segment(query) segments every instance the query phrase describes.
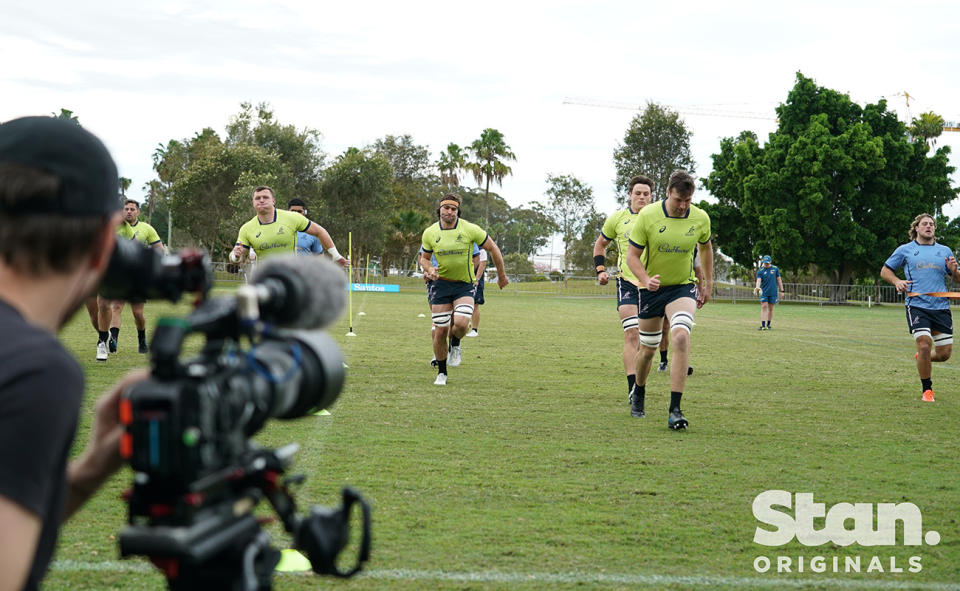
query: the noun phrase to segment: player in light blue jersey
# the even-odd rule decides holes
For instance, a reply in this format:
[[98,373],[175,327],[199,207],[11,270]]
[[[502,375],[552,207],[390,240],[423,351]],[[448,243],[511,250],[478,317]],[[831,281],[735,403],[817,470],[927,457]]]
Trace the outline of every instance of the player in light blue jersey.
[[[298,231],[296,237],[296,253],[299,255],[318,255],[323,253],[323,248],[319,238],[306,232],[302,232]],[[287,210],[292,212],[301,214],[305,217],[308,215],[306,205],[304,201],[298,198],[289,200]]]
[[764,255],[762,259],[762,267],[758,270],[755,291],[761,298],[761,325],[759,331],[772,330],[772,322],[773,310],[784,290],[780,272],[778,267],[774,266],[770,255]]
[[[936,222],[930,214],[920,214],[913,220],[909,233],[911,241],[898,247],[884,264],[880,274],[883,279],[896,287],[897,291],[908,294],[905,299],[906,313],[909,329],[915,340],[917,350],[915,357],[922,390],[922,401],[935,402],[932,386],[932,362],[943,362],[948,360],[952,352],[953,334],[952,318],[948,298],[931,295],[946,292],[945,278],[951,277],[953,281],[960,282],[957,262],[950,248],[935,242]],[[903,267],[905,279],[901,279],[894,273]]]

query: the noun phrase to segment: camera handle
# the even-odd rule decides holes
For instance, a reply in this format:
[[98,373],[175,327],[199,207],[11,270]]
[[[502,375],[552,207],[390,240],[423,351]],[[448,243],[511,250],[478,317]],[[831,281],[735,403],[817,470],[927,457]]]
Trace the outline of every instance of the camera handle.
[[[363,564],[369,559],[371,542],[371,512],[369,503],[352,489],[346,486],[342,491],[343,501],[342,506],[335,508],[312,506],[308,517],[299,518],[294,532],[294,542],[297,548],[305,551],[315,573],[345,578],[353,576],[363,568]],[[362,526],[362,535],[358,550],[356,564],[348,570],[341,570],[337,567],[336,559],[349,540],[349,525],[351,510],[354,504],[358,504],[361,512]]]

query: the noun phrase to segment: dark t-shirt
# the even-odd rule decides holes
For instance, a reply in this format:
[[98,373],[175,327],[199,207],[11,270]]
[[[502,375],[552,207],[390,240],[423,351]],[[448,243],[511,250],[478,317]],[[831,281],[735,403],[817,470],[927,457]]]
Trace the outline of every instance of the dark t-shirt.
[[66,488],[66,467],[78,420],[84,385],[82,369],[52,334],[27,322],[16,310],[0,299],[0,425],[0,494],[38,516],[42,522],[42,529],[25,589],[37,589],[53,554],[64,505]]

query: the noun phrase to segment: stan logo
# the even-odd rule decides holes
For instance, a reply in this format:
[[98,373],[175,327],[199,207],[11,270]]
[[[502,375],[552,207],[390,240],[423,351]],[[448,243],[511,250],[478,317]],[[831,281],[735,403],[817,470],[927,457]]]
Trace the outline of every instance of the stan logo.
[[666,226],[661,226],[658,231],[659,233],[663,233],[666,229]]
[[[906,546],[937,545],[941,539],[940,533],[932,530],[922,533],[922,514],[914,503],[878,503],[875,511],[873,503],[837,503],[827,510],[824,503],[814,503],[812,493],[792,493],[782,490],[768,490],[756,495],[752,505],[753,515],[761,522],[774,528],[770,530],[759,527],[755,529],[754,542],[767,546],[780,546],[791,542],[795,536],[799,543],[808,546],[818,546],[829,543],[846,546],[856,543],[862,546],[897,546],[897,523],[901,523],[903,535],[902,544]],[[814,527],[814,519],[823,519],[824,526],[821,530]],[[795,510],[795,516],[776,507]],[[852,524],[852,529],[847,528],[848,523]]]

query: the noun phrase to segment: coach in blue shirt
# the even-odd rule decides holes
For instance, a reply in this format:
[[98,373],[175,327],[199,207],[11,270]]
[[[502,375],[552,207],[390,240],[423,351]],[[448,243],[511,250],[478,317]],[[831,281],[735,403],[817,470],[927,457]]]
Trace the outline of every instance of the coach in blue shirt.
[[755,290],[761,297],[761,322],[760,331],[772,329],[772,322],[773,308],[778,302],[783,292],[783,286],[781,276],[778,267],[771,265],[771,255],[765,255],[762,260],[762,267],[758,270]]
[[[322,254],[323,248],[318,238],[305,232],[297,232],[297,240],[296,251],[298,255],[317,255]],[[304,201],[298,198],[293,198],[288,203],[288,210],[306,216],[307,214],[307,209]]]

